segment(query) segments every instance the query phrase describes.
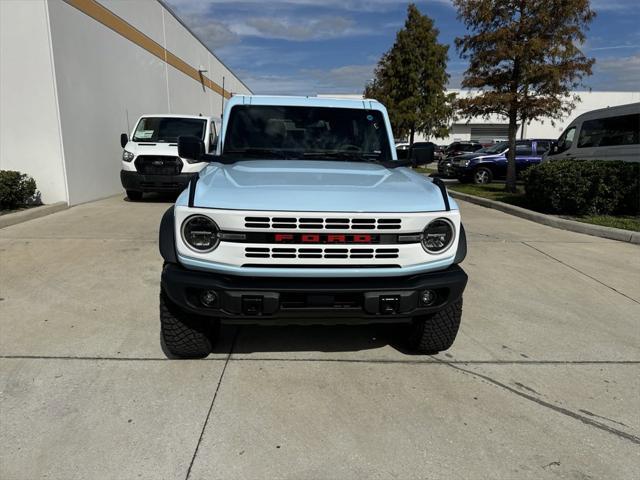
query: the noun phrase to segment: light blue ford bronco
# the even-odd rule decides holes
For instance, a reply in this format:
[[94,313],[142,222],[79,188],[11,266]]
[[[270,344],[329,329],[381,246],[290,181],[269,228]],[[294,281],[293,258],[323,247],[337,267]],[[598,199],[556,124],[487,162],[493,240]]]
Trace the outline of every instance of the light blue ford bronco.
[[433,161],[433,151],[427,150],[404,161],[398,161],[386,108],[375,100],[345,100],[299,97],[233,96],[226,106],[215,155],[206,154],[202,138],[180,137],[177,144],[180,158],[209,162],[165,214],[161,222],[159,244],[164,261],[160,297],[161,337],[167,352],[176,357],[204,357],[210,353],[218,335],[220,322],[265,324],[276,323],[329,323],[378,322],[407,324],[407,347],[429,355],[451,347],[460,325],[467,274],[458,266],[466,256],[466,238],[457,203],[448,196],[444,184],[415,172],[409,167]]

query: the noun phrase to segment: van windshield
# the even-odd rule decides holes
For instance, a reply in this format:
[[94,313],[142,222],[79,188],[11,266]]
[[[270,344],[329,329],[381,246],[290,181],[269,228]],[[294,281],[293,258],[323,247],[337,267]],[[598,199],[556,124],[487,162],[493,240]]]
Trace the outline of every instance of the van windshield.
[[300,106],[284,106],[240,105],[233,108],[229,116],[224,145],[224,154],[248,156],[259,158],[296,159],[329,159],[375,161],[392,161],[387,130],[382,112],[374,110]]
[[140,120],[137,126],[134,134],[132,140],[136,142],[177,142],[178,136],[194,136],[204,140],[206,125],[206,119],[201,119],[166,117],[145,117]]

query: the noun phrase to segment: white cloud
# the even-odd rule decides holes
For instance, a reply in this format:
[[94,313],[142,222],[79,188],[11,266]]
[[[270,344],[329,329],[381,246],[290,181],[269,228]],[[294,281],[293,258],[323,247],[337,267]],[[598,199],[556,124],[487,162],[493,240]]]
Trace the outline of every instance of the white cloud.
[[354,28],[353,21],[344,17],[336,16],[324,16],[308,19],[280,17],[253,17],[241,22],[231,24],[229,29],[239,36],[251,36],[299,41],[334,38],[355,35],[363,32]]
[[601,11],[623,11],[627,10],[637,12],[638,6],[637,0],[591,0],[591,6],[596,12]]
[[314,69],[301,70],[303,74],[309,75],[316,80],[316,87],[319,93],[362,93],[366,84],[373,78],[374,64],[368,65],[347,65],[334,68],[328,70]]
[[183,22],[210,48],[215,50],[222,47],[232,44],[239,42],[238,36],[223,22],[212,19],[209,10],[211,5],[203,1],[185,0],[170,0],[168,3],[175,11]]
[[622,45],[615,45],[596,47],[587,48],[588,51],[600,51],[609,50],[630,49],[640,49],[640,45],[639,45],[620,44]]
[[299,69],[288,75],[260,74],[240,71],[238,72],[255,93],[260,94],[315,95],[319,93],[362,93],[366,82],[372,78],[374,65],[346,65],[330,69]]
[[[319,7],[329,9],[337,9],[360,12],[365,11],[370,12],[385,11],[402,6],[406,6],[408,2],[405,0],[325,0],[321,1],[315,0],[275,0],[267,3],[263,0],[167,0],[172,6],[179,7],[190,6],[197,4],[208,6],[213,5],[232,5],[235,7],[240,7],[249,6],[255,8],[261,8],[270,7],[279,9],[284,8],[307,7]],[[427,3],[434,3],[452,6],[452,0],[431,0]],[[197,6],[193,8],[201,8]]]
[[638,91],[639,87],[640,71],[640,54],[636,54],[630,56],[617,58],[611,57],[597,60],[594,69],[594,77],[592,81],[586,80],[592,87],[604,90],[629,91]]

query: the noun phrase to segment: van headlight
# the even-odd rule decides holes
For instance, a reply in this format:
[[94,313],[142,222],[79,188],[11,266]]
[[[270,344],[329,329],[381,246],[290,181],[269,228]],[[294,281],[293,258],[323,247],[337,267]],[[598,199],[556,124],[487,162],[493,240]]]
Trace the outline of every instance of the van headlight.
[[133,160],[134,156],[134,154],[133,153],[123,149],[122,160],[126,162],[130,162]]
[[445,252],[453,243],[455,236],[455,228],[452,222],[445,218],[439,218],[430,222],[424,229],[423,234],[422,245],[425,251],[431,254],[439,254]]
[[189,217],[183,222],[181,230],[183,240],[188,247],[197,252],[202,253],[206,253],[215,249],[219,243],[219,229],[215,222],[207,216],[201,215],[194,215]]

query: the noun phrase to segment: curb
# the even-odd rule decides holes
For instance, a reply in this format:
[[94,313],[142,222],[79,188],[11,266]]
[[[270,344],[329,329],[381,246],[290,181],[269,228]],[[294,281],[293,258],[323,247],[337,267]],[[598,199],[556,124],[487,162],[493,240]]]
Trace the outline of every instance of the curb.
[[465,201],[485,207],[494,209],[538,223],[556,228],[599,237],[621,241],[634,244],[640,244],[640,232],[636,232],[620,229],[589,224],[559,217],[536,212],[523,208],[496,201],[483,198],[468,194],[446,189],[453,198]]
[[0,229],[13,225],[21,223],[38,218],[70,208],[66,202],[58,202],[56,203],[30,208],[25,210],[0,216]]

